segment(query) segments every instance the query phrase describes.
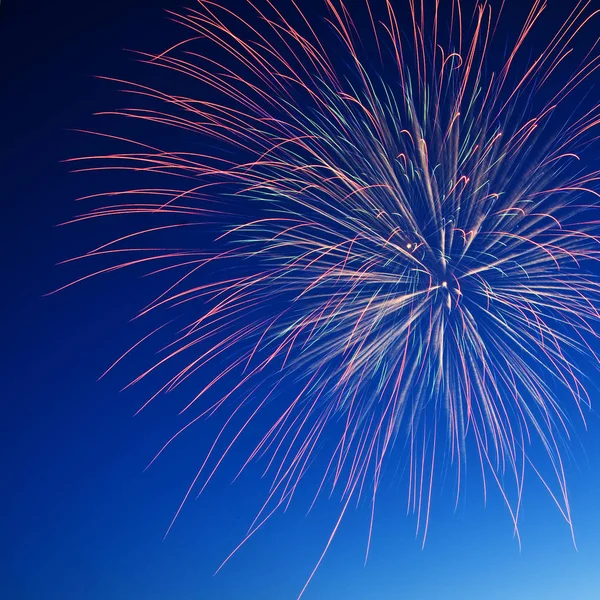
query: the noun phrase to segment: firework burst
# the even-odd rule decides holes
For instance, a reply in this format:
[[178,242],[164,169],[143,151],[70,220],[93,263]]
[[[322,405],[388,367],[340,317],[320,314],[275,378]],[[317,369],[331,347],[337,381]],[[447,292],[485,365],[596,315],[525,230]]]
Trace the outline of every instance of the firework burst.
[[[136,151],[85,158],[83,169],[123,169],[170,178],[175,184],[99,194],[95,198],[126,199],[96,208],[75,220],[136,216],[152,222],[83,255],[87,259],[110,258],[118,261],[83,278],[139,264],[173,275],[172,284],[141,312],[148,315],[166,307],[184,306],[187,319],[160,360],[137,378],[177,365],[157,394],[170,391],[189,380],[202,381],[184,410],[197,412],[174,438],[206,415],[220,416],[224,422],[185,496],[202,491],[243,434],[262,429],[252,452],[240,462],[241,469],[261,458],[272,476],[271,490],[246,540],[280,507],[287,505],[309,469],[321,480],[314,497],[337,490],[341,498],[340,521],[352,500],[373,503],[394,447],[407,469],[409,510],[417,514],[417,528],[425,542],[434,483],[442,460],[455,466],[458,490],[468,455],[480,463],[483,477],[500,488],[517,530],[525,472],[538,473],[570,526],[571,520],[560,446],[569,429],[569,412],[588,403],[581,361],[593,360],[600,289],[589,268],[598,258],[596,173],[577,167],[600,119],[598,104],[573,115],[563,106],[600,66],[593,48],[575,64],[571,49],[576,36],[595,14],[583,0],[537,52],[528,48],[528,35],[545,10],[545,2],[535,0],[522,27],[512,32],[513,44],[501,59],[490,52],[499,18],[485,0],[467,15],[459,0],[405,3],[411,19],[400,21],[390,3],[368,2],[352,11],[340,0],[327,0],[327,25],[312,23],[293,0],[284,15],[278,3],[248,4],[239,14],[215,2],[200,0],[194,8],[171,17],[192,31],[190,37],[157,55],[142,55],[142,60],[185,76],[203,92],[195,97],[122,81],[143,107],[115,111],[126,118],[177,129],[186,149],[176,151],[124,138]],[[141,240],[151,236],[187,236],[191,226],[203,242],[192,248],[149,248]],[[554,475],[549,481],[528,459],[529,447],[542,444]]]

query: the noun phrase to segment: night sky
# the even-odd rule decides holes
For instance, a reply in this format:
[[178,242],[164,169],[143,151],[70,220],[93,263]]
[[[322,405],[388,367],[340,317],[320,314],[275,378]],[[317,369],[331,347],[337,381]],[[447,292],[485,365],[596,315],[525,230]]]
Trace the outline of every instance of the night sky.
[[[163,536],[215,429],[210,423],[179,441],[146,472],[144,467],[182,422],[167,396],[134,418],[133,414],[153,391],[149,385],[119,392],[139,370],[134,358],[99,382],[98,377],[121,354],[148,331],[148,323],[130,320],[151,296],[154,286],[128,271],[96,279],[54,295],[45,295],[85,272],[86,267],[60,267],[55,264],[88,249],[91,238],[106,239],[106,231],[56,226],[80,211],[74,199],[95,191],[96,178],[70,172],[65,159],[98,150],[96,143],[73,129],[102,129],[106,123],[92,114],[122,105],[117,86],[94,77],[99,74],[134,79],[152,76],[123,49],[158,51],[181,38],[181,30],[167,19],[162,9],[182,7],[182,0],[106,0],[102,2],[4,0],[0,7],[0,141],[0,195],[3,207],[3,354],[2,398],[5,448],[3,510],[4,523],[1,596],[9,600],[275,600],[295,598],[319,556],[338,515],[339,503],[325,499],[306,517],[311,489],[300,495],[285,514],[279,514],[215,576],[215,570],[243,536],[269,486],[252,470],[232,485],[232,472],[222,472],[200,498],[189,503],[165,541]],[[426,548],[415,538],[414,518],[406,516],[405,486],[392,478],[378,504],[371,553],[367,566],[363,567],[370,506],[350,512],[306,595],[306,600],[498,600],[505,599],[592,600],[600,597],[600,418],[589,412],[587,430],[576,422],[566,465],[578,551],[574,549],[568,527],[542,485],[532,477],[527,480],[520,527],[522,551],[513,537],[510,517],[499,494],[493,491],[484,507],[480,478],[470,480],[456,512],[450,483],[447,491],[439,480]],[[565,14],[555,8],[573,1],[553,0],[547,22],[552,26]],[[593,44],[593,28],[580,41]],[[596,408],[600,402],[597,392],[591,390]]]

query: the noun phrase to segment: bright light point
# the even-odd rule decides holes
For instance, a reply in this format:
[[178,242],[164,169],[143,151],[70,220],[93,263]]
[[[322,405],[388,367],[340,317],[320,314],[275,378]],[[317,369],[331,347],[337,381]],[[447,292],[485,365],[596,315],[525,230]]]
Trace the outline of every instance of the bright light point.
[[443,288],[447,288],[448,285],[446,281],[443,281],[441,285]]
[[407,249],[411,249],[412,247],[412,243],[407,243],[406,246]]

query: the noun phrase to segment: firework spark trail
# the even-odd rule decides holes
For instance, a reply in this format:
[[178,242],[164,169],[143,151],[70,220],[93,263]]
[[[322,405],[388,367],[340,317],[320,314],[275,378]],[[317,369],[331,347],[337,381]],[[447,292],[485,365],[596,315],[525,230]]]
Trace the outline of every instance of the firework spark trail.
[[[327,549],[350,502],[368,496],[372,506],[366,553],[370,547],[376,497],[386,463],[399,436],[409,451],[408,510],[417,514],[417,531],[426,539],[436,471],[447,449],[456,470],[459,491],[468,447],[473,447],[481,465],[485,495],[489,476],[498,485],[513,520],[516,536],[526,467],[538,474],[572,529],[561,447],[569,426],[568,396],[581,413],[588,401],[580,359],[598,360],[592,347],[598,320],[599,284],[589,271],[599,256],[596,183],[600,174],[572,166],[593,140],[600,120],[600,105],[565,120],[560,107],[600,66],[594,46],[557,86],[550,86],[571,56],[573,40],[593,17],[591,2],[580,1],[546,46],[526,60],[523,46],[547,5],[537,0],[502,63],[494,69],[488,63],[498,20],[485,0],[469,16],[458,0],[434,3],[431,19],[423,1],[407,0],[412,22],[405,38],[392,5],[365,0],[369,25],[362,30],[342,0],[325,0],[335,40],[326,40],[293,0],[289,18],[269,0],[260,7],[249,2],[245,18],[214,1],[200,0],[195,8],[171,17],[192,31],[192,36],[157,55],[142,54],[142,60],[188,77],[220,100],[174,95],[142,84],[119,81],[133,97],[160,104],[161,108],[129,108],[108,113],[165,126],[215,141],[214,153],[176,152],[117,136],[104,137],[137,146],[135,152],[87,157],[81,170],[122,170],[176,177],[183,187],[147,187],[87,197],[126,201],[94,209],[73,220],[142,215],[159,221],[94,249],[79,258],[114,257],[117,262],[80,279],[138,264],[177,274],[172,285],[141,312],[193,303],[202,307],[165,350],[165,355],[134,382],[198,349],[197,354],[157,392],[170,391],[211,364],[228,363],[182,410],[189,410],[224,383],[229,390],[211,401],[160,450],[203,416],[224,413],[225,421],[176,514],[196,488],[202,492],[242,433],[261,416],[265,432],[243,465],[264,457],[273,476],[271,489],[244,542],[280,507],[288,505],[309,469],[318,469],[315,455],[332,445],[315,497],[338,490],[343,505]],[[213,251],[135,246],[144,236],[182,231],[183,225],[215,230]],[[531,462],[526,452],[535,441],[545,447],[558,491]],[[222,278],[198,284],[195,278],[206,268],[218,269]],[[274,402],[280,408],[275,420],[262,414]],[[286,383],[298,392],[290,402],[281,392]],[[514,500],[507,490],[506,471],[514,478]],[[380,64],[366,50],[373,42]],[[445,31],[442,10],[450,11]],[[205,53],[210,42],[219,52]],[[166,220],[186,216],[186,223]]]

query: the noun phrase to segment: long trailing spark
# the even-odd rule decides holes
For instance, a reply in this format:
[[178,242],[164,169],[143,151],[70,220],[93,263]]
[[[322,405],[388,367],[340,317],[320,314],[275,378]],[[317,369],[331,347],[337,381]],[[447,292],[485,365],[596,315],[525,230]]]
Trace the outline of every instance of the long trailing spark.
[[[191,37],[156,55],[142,54],[145,61],[177,73],[208,91],[203,98],[175,95],[137,83],[119,82],[151,107],[123,109],[112,114],[181,130],[181,140],[214,140],[210,151],[174,151],[124,138],[106,137],[138,146],[134,152],[79,158],[94,163],[81,170],[122,169],[174,178],[182,184],[99,194],[89,198],[117,198],[117,203],[91,210],[74,221],[116,216],[143,216],[152,223],[78,257],[117,259],[81,279],[133,265],[156,265],[152,272],[172,272],[173,284],[140,313],[182,305],[193,318],[180,329],[159,360],[131,383],[171,365],[179,365],[152,399],[194,377],[205,381],[183,411],[199,411],[160,451],[201,418],[220,414],[224,421],[174,517],[195,490],[201,493],[242,435],[263,428],[241,471],[260,458],[272,476],[271,491],[241,545],[279,509],[288,505],[308,471],[318,474],[317,496],[338,491],[343,504],[327,550],[350,503],[365,499],[372,504],[367,550],[370,545],[377,492],[395,446],[408,452],[408,510],[416,513],[417,531],[425,542],[436,475],[448,459],[457,468],[457,501],[468,453],[479,460],[485,489],[490,478],[499,487],[517,531],[525,471],[537,473],[572,528],[561,445],[569,433],[569,401],[580,411],[588,402],[582,361],[593,361],[600,287],[590,270],[599,257],[596,183],[600,175],[575,166],[600,121],[598,103],[582,114],[567,114],[564,105],[600,67],[595,45],[556,87],[560,72],[573,63],[572,42],[598,12],[581,0],[539,53],[527,56],[526,40],[547,6],[537,0],[503,60],[496,65],[490,51],[498,22],[486,0],[468,16],[458,0],[432,1],[430,15],[423,0],[408,0],[411,30],[403,32],[391,2],[382,3],[380,19],[373,1],[352,10],[367,17],[363,28],[342,0],[327,0],[329,40],[292,0],[289,17],[271,0],[236,12],[213,1],[199,0],[195,8],[171,17],[192,31]],[[140,240],[198,226],[215,239],[208,249],[145,247]],[[529,460],[529,448],[541,443],[548,455],[551,479]]]

